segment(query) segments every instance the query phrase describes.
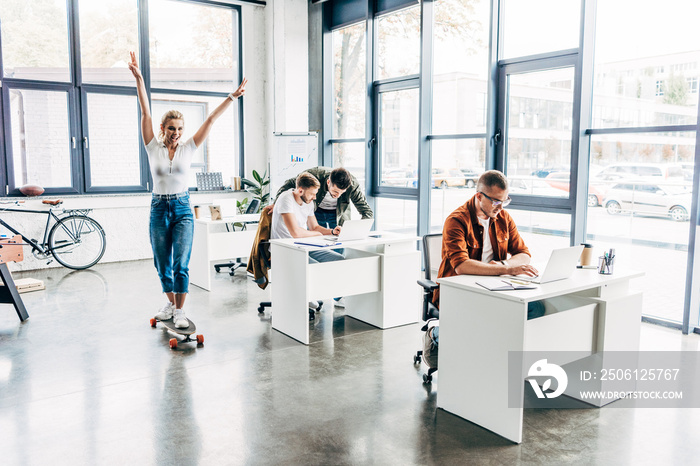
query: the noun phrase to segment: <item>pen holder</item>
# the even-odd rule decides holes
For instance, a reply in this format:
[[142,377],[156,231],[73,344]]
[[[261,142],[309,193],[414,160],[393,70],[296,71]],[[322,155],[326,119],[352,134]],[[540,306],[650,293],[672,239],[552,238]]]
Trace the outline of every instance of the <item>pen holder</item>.
[[614,257],[599,256],[598,261],[598,273],[600,274],[609,275],[613,274],[614,266]]

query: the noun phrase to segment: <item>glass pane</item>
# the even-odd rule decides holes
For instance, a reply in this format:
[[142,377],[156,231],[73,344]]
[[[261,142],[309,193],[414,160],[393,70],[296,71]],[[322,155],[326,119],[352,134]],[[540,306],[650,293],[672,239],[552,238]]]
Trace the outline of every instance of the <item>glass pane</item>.
[[398,187],[414,187],[417,179],[419,98],[418,88],[380,93],[379,101],[380,108],[379,125],[379,155],[381,163],[381,174],[380,185]]
[[568,197],[568,189],[562,191],[549,177],[566,176],[570,170],[574,75],[573,67],[508,76],[509,95],[507,115],[508,119],[506,137],[507,174],[512,183],[511,192],[515,194],[526,194],[557,197]]
[[[696,124],[698,105],[698,80],[700,76],[700,35],[696,33],[697,19],[700,15],[700,3],[683,0],[670,0],[658,8],[630,0],[608,0],[598,3],[596,34],[594,85],[592,127],[598,128]],[[620,31],[624,31],[625,40],[620,40]],[[653,33],[649,32],[652,23]]]
[[[238,175],[237,167],[239,142],[238,100],[235,100],[228,110],[219,117],[212,127],[208,138],[197,150],[192,162],[192,169],[190,173],[190,187],[196,187],[196,172],[221,172],[225,185],[234,176]],[[166,112],[172,109],[180,111],[184,117],[185,125],[184,140],[189,139],[203,123],[209,113],[220,104],[223,99],[219,97],[213,97],[190,95],[174,95],[153,93],[152,109],[154,125],[154,135],[159,136],[161,118]]]
[[504,23],[504,50],[501,58],[511,58],[574,48],[579,48],[580,14],[581,5],[579,0],[522,0],[505,2]]
[[[135,186],[141,183],[139,159],[140,138],[139,133],[140,124],[137,109],[137,96],[129,96],[89,93],[87,97],[87,103],[91,186]],[[119,137],[115,138],[116,133]]]
[[389,231],[410,234],[417,234],[417,201],[413,200],[393,199],[380,197],[376,199],[376,207],[374,229],[380,231]]
[[356,25],[336,30],[332,34],[333,45],[334,81],[334,102],[335,110],[334,115],[333,138],[356,138],[365,136],[366,75],[366,44],[365,35],[366,23],[362,22]]
[[210,6],[171,0],[150,0],[149,5],[151,79],[151,87],[156,88],[168,88],[231,92],[237,87],[238,49],[237,11],[230,8]]
[[589,193],[597,196],[598,206],[589,205],[587,220],[587,241],[593,243],[595,255],[614,247],[621,264],[632,269],[645,271],[645,276],[639,279],[638,287],[649,291],[645,292],[642,310],[644,314],[681,322],[683,313],[689,230],[689,216],[693,196],[692,187],[695,147],[695,132],[678,133],[644,133],[619,135],[593,135],[591,141],[591,157]]
[[432,162],[431,185],[435,189],[431,190],[431,232],[440,232],[446,217],[458,207],[464,204],[475,192],[476,183],[485,166],[485,139],[456,139],[454,140],[432,140]]
[[13,165],[14,186],[20,187],[26,184],[35,184],[45,188],[60,187],[71,187],[71,160],[68,95],[64,92],[11,89],[9,93],[10,97],[10,117]]
[[333,167],[342,167],[347,169],[351,174],[355,176],[363,189],[366,185],[365,181],[365,144],[362,142],[354,142],[352,143],[339,143],[333,144]]
[[377,18],[377,62],[376,75],[378,80],[417,74],[419,73],[420,65],[420,5],[381,16]]
[[92,0],[80,0],[79,6],[80,18],[80,39],[82,74],[82,81],[92,83],[135,86],[135,81],[127,66],[130,51],[135,51],[138,55],[138,9],[137,0],[103,0],[99,2]]
[[432,133],[437,134],[484,133],[486,118],[489,30],[489,0],[478,0],[468,3],[458,0],[440,0],[435,3],[435,14],[433,60],[433,92]]
[[20,79],[29,79],[51,81],[70,81],[68,31],[66,1],[51,1],[1,0],[0,16],[2,47],[3,73],[4,77]]
[[532,254],[531,263],[540,270],[543,270],[553,249],[569,247],[570,243],[571,215],[563,214],[533,211],[519,210],[510,208],[508,212],[514,219],[520,234]]

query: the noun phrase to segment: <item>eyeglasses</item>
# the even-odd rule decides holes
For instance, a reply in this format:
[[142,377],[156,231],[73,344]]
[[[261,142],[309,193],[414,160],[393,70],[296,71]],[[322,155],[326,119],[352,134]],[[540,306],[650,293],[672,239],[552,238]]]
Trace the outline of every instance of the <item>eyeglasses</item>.
[[482,192],[478,192],[481,194],[491,201],[492,205],[495,207],[501,206],[505,207],[511,203],[512,199],[508,196],[505,200],[501,200],[495,199],[489,196]]

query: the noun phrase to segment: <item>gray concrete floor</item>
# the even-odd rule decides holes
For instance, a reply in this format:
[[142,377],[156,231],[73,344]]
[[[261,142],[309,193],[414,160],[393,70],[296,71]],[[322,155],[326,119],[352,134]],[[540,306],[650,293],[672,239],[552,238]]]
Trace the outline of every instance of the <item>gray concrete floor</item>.
[[[419,324],[381,331],[345,316],[341,310],[326,306],[310,324],[312,344],[304,346],[270,328],[270,310],[260,317],[256,310],[258,302],[269,298],[269,293],[258,289],[240,269],[232,279],[225,273],[216,275],[212,293],[193,287],[186,307],[205,339],[204,347],[183,343],[176,351],[168,348],[169,333],[147,322],[162,303],[157,277],[150,261],[96,265],[91,271],[74,272],[61,268],[15,274],[15,278],[34,277],[45,281],[46,290],[23,294],[31,318],[21,325],[11,305],[0,304],[0,458],[7,465],[82,464],[236,465],[241,464],[287,465],[372,464],[380,465],[519,464],[698,464],[698,453],[694,446],[700,433],[699,409],[638,409],[606,407],[602,409],[525,410],[523,443],[518,445],[435,407],[439,389],[439,371],[430,385],[422,384],[423,368],[412,365],[412,356],[419,344]],[[642,324],[642,348],[648,350],[700,350],[699,335],[682,336],[678,331]]]

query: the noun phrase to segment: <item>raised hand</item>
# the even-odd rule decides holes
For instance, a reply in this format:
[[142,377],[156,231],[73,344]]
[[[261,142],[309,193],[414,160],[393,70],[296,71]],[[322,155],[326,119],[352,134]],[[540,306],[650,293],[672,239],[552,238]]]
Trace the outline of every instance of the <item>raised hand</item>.
[[243,95],[244,95],[245,91],[245,87],[247,83],[247,79],[245,78],[244,77],[242,81],[236,90],[231,94],[234,98],[238,98]]
[[138,79],[143,77],[142,76],[136,59],[135,52],[131,51],[130,54],[131,62],[127,64],[129,69],[132,73],[134,77]]

